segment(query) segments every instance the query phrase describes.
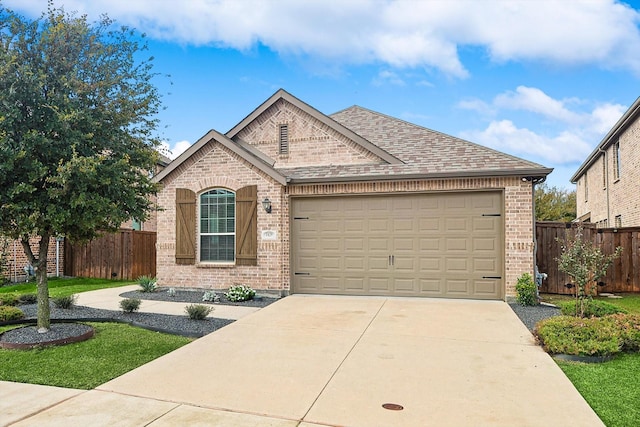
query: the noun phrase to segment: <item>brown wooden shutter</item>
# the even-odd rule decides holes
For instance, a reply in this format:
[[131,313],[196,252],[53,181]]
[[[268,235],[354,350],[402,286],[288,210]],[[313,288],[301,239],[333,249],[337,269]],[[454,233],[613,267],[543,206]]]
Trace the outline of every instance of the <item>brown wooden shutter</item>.
[[186,265],[195,264],[196,254],[196,196],[194,192],[188,189],[176,189],[176,255],[175,253],[176,264]]
[[236,265],[257,265],[257,186],[249,186],[239,189],[236,193]]

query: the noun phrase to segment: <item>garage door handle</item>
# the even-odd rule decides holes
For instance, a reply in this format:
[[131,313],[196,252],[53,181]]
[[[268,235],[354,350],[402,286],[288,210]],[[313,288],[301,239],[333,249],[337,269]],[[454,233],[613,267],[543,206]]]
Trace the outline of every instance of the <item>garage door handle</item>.
[[482,214],[483,217],[499,217],[502,215],[500,214]]
[[503,277],[499,276],[484,276],[481,278],[486,279],[500,279]]
[[297,276],[300,275],[308,276],[311,274],[307,272],[296,272],[293,274]]
[[308,217],[294,217],[294,220],[307,220],[310,218]]

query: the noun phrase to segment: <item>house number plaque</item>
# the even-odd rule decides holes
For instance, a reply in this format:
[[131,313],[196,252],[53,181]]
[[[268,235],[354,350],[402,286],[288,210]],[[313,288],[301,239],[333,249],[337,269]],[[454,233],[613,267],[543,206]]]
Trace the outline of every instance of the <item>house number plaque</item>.
[[272,241],[277,240],[277,231],[273,230],[263,230],[261,233],[261,237],[263,241]]

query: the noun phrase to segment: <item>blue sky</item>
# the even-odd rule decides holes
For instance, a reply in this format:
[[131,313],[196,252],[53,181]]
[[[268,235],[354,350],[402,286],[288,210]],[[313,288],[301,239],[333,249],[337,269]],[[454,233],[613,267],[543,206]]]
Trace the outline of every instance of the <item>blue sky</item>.
[[[572,189],[569,178],[640,93],[640,6],[638,2],[561,0],[537,1],[411,0],[56,0],[56,5],[88,15],[91,21],[103,14],[147,34],[151,53],[155,58],[155,72],[170,76],[156,79],[166,108],[161,114],[162,134],[175,157],[210,129],[227,132],[280,87],[328,115],[355,104],[555,168],[547,183]],[[36,17],[46,9],[46,0],[0,0],[5,6],[27,16]]]

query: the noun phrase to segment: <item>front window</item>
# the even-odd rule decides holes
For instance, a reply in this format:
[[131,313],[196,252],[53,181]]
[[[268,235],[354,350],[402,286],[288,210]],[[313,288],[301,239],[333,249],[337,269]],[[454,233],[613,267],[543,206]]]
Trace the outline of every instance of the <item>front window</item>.
[[200,262],[234,262],[235,258],[235,193],[225,189],[214,189],[204,193],[200,197]]

